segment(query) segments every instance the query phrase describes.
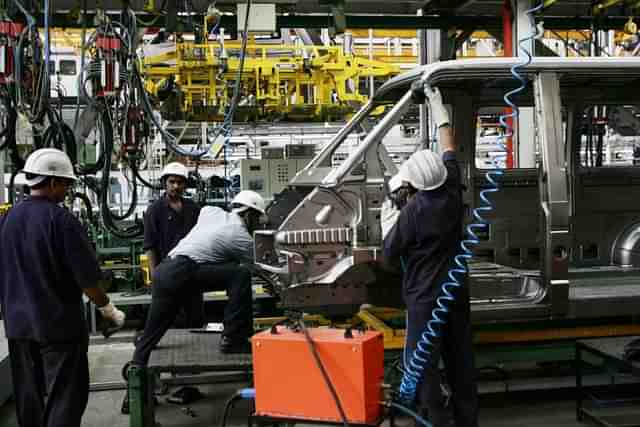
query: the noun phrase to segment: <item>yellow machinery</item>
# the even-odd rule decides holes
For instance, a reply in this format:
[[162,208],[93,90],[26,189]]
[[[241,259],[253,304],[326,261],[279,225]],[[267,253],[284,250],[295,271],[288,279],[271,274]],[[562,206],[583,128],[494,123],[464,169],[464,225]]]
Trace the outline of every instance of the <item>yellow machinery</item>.
[[[360,92],[361,82],[370,77],[388,79],[400,73],[400,66],[344,53],[341,47],[266,45],[248,41],[241,83],[241,96],[236,115],[238,120],[270,120],[279,119],[313,121],[324,121],[342,119],[368,98]],[[155,94],[166,79],[172,75],[181,93],[182,110],[185,114],[184,120],[222,120],[231,99],[238,70],[241,46],[240,42],[219,44],[211,42],[202,44],[184,42],[175,44],[175,50],[157,56],[147,57],[141,62],[147,90]]]

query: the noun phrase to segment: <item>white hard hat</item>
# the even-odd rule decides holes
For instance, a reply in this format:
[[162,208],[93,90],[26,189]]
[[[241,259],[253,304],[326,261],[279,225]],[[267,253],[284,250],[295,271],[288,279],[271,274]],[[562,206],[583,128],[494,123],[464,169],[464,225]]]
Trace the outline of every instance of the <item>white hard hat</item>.
[[433,190],[443,185],[447,178],[447,170],[441,157],[430,150],[423,150],[415,152],[401,167],[397,175],[401,180],[409,182],[412,186],[418,190]]
[[161,179],[163,179],[167,176],[173,175],[174,176],[179,176],[188,179],[188,171],[187,167],[182,164],[178,162],[173,162],[166,165],[163,169],[161,175]]
[[390,193],[393,193],[400,189],[402,185],[402,180],[399,175],[400,174],[395,174],[388,182],[388,184]]
[[[257,193],[253,191],[249,190],[243,190],[235,196],[231,203],[233,212],[239,213],[244,211],[249,208],[254,209],[265,215],[265,211],[266,205],[265,200]],[[234,205],[241,205],[235,208]]]
[[26,179],[27,185],[33,187],[45,180],[48,177],[57,177],[69,179],[74,181],[78,178],[75,175],[71,161],[67,154],[60,150],[52,148],[45,148],[37,150],[30,154],[26,161],[25,165],[22,171],[27,174],[36,175],[31,179]]

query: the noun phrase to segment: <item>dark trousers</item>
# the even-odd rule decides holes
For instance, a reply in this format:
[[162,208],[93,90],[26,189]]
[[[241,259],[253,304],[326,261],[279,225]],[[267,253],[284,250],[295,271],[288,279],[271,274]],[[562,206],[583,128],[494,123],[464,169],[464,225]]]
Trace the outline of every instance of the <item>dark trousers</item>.
[[87,343],[42,344],[27,340],[9,340],[9,350],[18,424],[23,427],[79,427],[88,402],[89,384],[89,377],[87,351]]
[[157,268],[154,273],[151,304],[143,333],[136,343],[133,362],[139,365],[147,365],[152,350],[170,327],[177,315],[180,306],[195,294],[216,290],[226,290],[228,298],[224,313],[224,335],[236,338],[246,338],[253,334],[253,322],[251,276],[249,270],[234,263],[223,264],[203,263],[199,264],[184,256],[179,256],[172,259],[165,259]]
[[[418,411],[427,417],[434,427],[450,426],[451,416],[456,427],[478,427],[478,404],[476,378],[473,355],[469,300],[456,301],[448,315],[446,324],[442,325],[440,338],[435,341],[435,347],[432,352],[431,363],[425,367],[423,381],[418,385],[417,396]],[[407,345],[406,358],[411,357],[428,321],[432,318],[431,312],[435,306],[435,301],[412,304],[407,307],[408,320],[407,325]],[[443,382],[438,364],[441,357],[443,361],[447,382],[451,390],[450,409],[446,408],[441,386]]]
[[194,292],[188,297],[184,299],[184,302],[180,309],[174,324],[176,328],[200,328],[205,324],[204,305],[204,301],[203,294],[199,292]]

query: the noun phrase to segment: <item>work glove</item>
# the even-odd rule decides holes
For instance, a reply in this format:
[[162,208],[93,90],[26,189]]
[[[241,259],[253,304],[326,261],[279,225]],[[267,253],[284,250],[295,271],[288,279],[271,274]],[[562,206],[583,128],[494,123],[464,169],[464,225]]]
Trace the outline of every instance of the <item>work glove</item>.
[[450,118],[449,113],[443,103],[441,93],[437,87],[432,87],[428,84],[424,84],[424,90],[425,96],[428,98],[429,104],[433,119],[438,128],[450,124]]
[[108,303],[107,305],[98,308],[103,318],[103,319],[107,320],[110,325],[104,325],[102,332],[106,339],[107,338],[117,331],[123,327],[126,319],[125,313],[120,310],[111,303]]
[[400,210],[397,209],[391,200],[387,199],[383,203],[381,209],[381,218],[382,239],[384,240],[389,232],[396,223],[400,213]]

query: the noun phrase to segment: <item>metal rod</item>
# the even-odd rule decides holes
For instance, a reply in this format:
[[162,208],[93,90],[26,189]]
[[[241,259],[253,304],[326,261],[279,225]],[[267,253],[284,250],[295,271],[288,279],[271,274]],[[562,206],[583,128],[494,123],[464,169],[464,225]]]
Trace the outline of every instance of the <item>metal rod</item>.
[[303,170],[304,171],[321,166],[325,161],[330,160],[330,156],[352,131],[367,115],[373,108],[373,103],[370,101],[362,107],[347,123],[344,127],[342,127],[329,143],[324,146],[321,150],[307,165]]
[[341,181],[363,158],[368,149],[375,144],[379,143],[384,135],[390,130],[392,126],[396,124],[409,108],[412,103],[412,90],[409,90],[394,106],[366,137],[365,139],[338,168],[332,171],[323,181],[323,185],[335,185]]

